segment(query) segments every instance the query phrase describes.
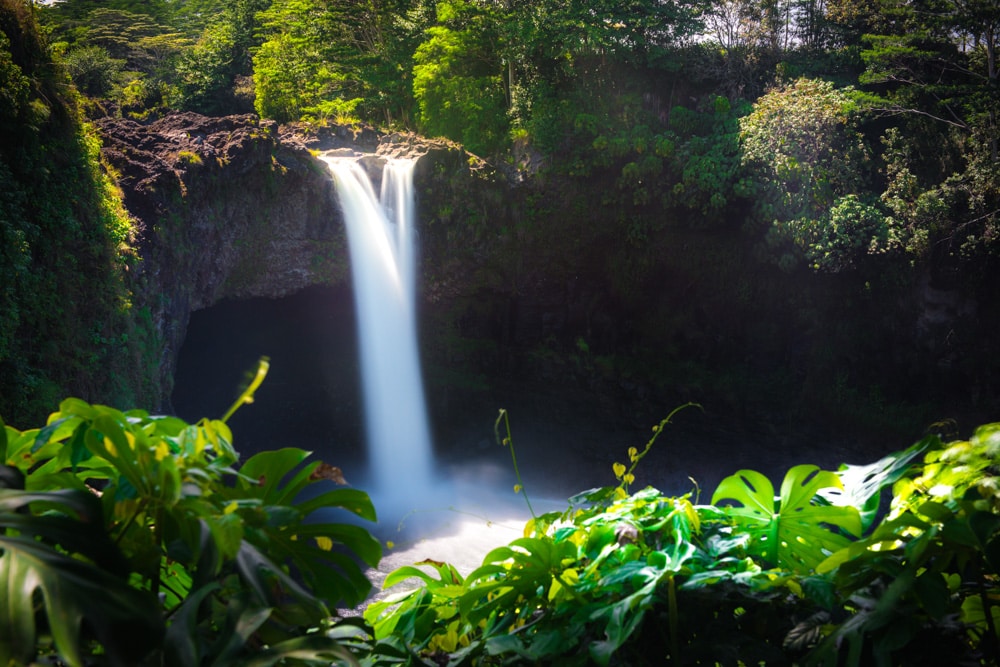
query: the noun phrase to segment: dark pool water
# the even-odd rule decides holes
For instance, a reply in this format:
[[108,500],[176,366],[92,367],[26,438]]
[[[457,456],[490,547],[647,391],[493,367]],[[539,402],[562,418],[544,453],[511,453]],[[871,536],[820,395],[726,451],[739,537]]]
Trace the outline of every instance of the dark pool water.
[[[172,401],[175,413],[189,421],[222,415],[239,394],[239,386],[261,356],[270,357],[270,371],[253,404],[243,406],[230,421],[236,448],[245,456],[261,450],[290,446],[306,448],[323,460],[342,468],[349,482],[364,489],[367,473],[353,300],[348,288],[311,287],[287,298],[228,301],[194,313],[179,357]],[[500,408],[507,409],[522,481],[531,495],[559,499],[596,486],[616,484],[611,468],[615,461],[627,462],[628,447],[642,449],[653,433],[650,428],[677,406],[645,406],[640,410],[623,410],[590,393],[570,386],[529,386],[514,379],[495,379],[483,390],[435,402],[435,386],[428,385],[439,480],[511,494],[516,480],[509,449],[496,444],[493,426]],[[680,412],[636,470],[636,486],[652,485],[667,493],[699,492],[706,503],[719,480],[743,467],[759,470],[773,479],[776,489],[789,466],[804,462],[832,468],[844,462],[867,463],[910,442],[876,442],[815,430],[741,427],[709,409],[690,408]],[[425,500],[438,508],[449,503],[439,498]]]

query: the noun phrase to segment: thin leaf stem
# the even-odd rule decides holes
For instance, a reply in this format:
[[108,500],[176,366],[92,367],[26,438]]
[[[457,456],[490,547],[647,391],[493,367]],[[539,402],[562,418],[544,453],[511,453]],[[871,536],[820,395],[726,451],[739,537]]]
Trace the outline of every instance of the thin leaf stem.
[[[155,520],[152,525],[153,539],[154,544],[161,545],[161,527],[163,523],[164,516],[163,516],[162,508],[157,511]],[[162,560],[162,555],[160,562],[156,568],[151,583],[151,591],[155,597],[159,596],[161,580]]]
[[677,601],[675,577],[672,575],[668,577],[668,613],[670,652],[670,660],[671,664],[681,664],[679,655],[678,620],[678,605]]
[[641,460],[645,457],[652,447],[663,431],[666,425],[670,424],[674,416],[682,410],[691,407],[695,407],[703,409],[699,403],[689,402],[675,408],[657,425],[653,427],[654,434],[649,440],[642,451],[631,455],[635,448],[630,449],[630,454],[631,465],[627,470],[620,478],[622,481],[620,486],[627,494],[629,485],[629,480],[634,479],[634,471]]
[[145,511],[146,507],[150,502],[148,498],[143,498],[137,505],[135,512],[132,513],[122,527],[114,541],[116,546],[120,546],[121,541],[131,526],[141,514]]
[[[510,451],[517,484],[516,488],[523,496],[532,518],[537,519],[537,516],[532,506],[520,474],[510,428],[508,413],[506,409],[500,409],[499,414],[495,423],[494,431],[497,442],[502,446],[509,446]],[[505,438],[500,438],[500,424],[503,420],[506,434]]]
[[242,405],[252,403],[254,399],[254,394],[261,384],[266,376],[269,369],[269,358],[264,356],[259,359],[256,373],[246,388],[222,417],[221,421],[225,423]]
[[985,578],[982,571],[981,564],[982,560],[981,556],[978,552],[973,560],[973,565],[975,572],[977,583],[978,592],[982,603],[988,638],[984,640],[985,647],[982,651],[994,660],[1000,657],[1000,650],[998,650],[997,633],[997,629],[992,616],[990,597],[985,584]]

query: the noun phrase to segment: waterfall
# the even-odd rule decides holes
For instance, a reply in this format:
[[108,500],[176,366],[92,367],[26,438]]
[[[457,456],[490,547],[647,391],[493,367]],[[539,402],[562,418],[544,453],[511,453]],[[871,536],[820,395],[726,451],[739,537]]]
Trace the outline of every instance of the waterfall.
[[411,509],[432,491],[433,456],[418,351],[415,309],[416,289],[416,260],[414,220],[413,161],[388,159],[384,165],[380,196],[376,196],[370,178],[356,158],[324,157],[333,175],[347,230],[356,304],[367,439],[372,478],[371,492],[380,512]]

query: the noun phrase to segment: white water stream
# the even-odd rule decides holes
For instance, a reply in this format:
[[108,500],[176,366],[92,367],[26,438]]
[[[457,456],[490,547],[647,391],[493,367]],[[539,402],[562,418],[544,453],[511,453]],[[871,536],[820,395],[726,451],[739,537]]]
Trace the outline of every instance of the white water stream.
[[323,157],[332,172],[347,228],[357,314],[368,452],[372,479],[370,492],[381,517],[421,507],[433,494],[433,454],[417,344],[416,307],[416,236],[414,228],[413,160],[386,160],[380,195],[376,194],[367,173],[356,158]]

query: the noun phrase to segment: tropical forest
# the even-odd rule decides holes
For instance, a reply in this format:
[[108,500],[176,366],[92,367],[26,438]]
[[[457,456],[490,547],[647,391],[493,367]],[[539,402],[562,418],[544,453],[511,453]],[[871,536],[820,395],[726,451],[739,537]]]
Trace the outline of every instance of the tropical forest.
[[1000,3],[978,0],[0,0],[0,666],[21,667],[658,665],[880,667],[1000,664]]

